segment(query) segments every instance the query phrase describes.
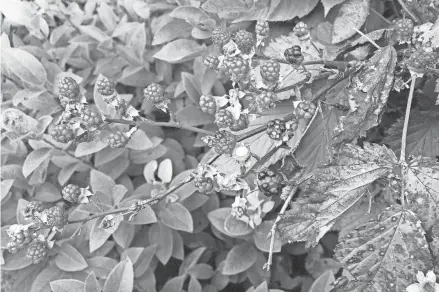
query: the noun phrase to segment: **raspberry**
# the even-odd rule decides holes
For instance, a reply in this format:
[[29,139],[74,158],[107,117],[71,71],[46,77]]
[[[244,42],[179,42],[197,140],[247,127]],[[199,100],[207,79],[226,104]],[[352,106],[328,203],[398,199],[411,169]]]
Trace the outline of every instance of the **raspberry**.
[[227,56],[229,57],[225,57],[224,62],[225,72],[228,77],[233,81],[245,81],[249,72],[249,67],[247,61],[246,61],[242,58],[238,56],[233,57],[231,56]]
[[219,60],[217,56],[208,56],[203,60],[203,64],[207,67],[213,70],[218,70]]
[[67,213],[62,206],[57,206],[57,205],[45,210],[41,213],[41,214],[39,219],[44,225],[52,227],[56,227],[60,229],[62,229],[67,222],[68,220],[68,215]]
[[214,140],[214,144],[213,146],[216,152],[220,154],[231,154],[236,144],[236,136],[229,132],[224,130],[220,130],[215,133]]
[[166,99],[163,88],[158,84],[154,83],[153,83],[144,89],[143,94],[144,99],[145,99],[150,102],[157,103],[159,103],[165,101]]
[[436,64],[438,61],[438,54],[428,48],[420,48],[413,53],[407,61],[406,63],[408,68],[413,71],[417,73],[424,73],[428,67],[433,68],[434,68]]
[[272,92],[268,91],[263,91],[263,92],[258,95],[257,94],[256,101],[257,105],[263,109],[268,109],[274,107],[274,100],[276,96],[276,94]]
[[310,37],[310,33],[308,25],[301,21],[297,23],[293,30],[293,33],[300,39],[298,40],[304,41],[308,40]]
[[97,90],[101,95],[105,96],[109,96],[113,94],[115,90],[115,82],[108,78],[104,77],[100,79],[96,82]]
[[395,19],[389,27],[387,32],[388,34],[389,39],[390,39],[395,42],[409,42],[412,36],[414,29],[414,22],[409,18],[405,18],[407,19]]
[[69,125],[65,124],[60,124],[55,126],[51,129],[50,134],[55,141],[62,143],[67,143],[71,141],[75,138],[75,134],[73,130]]
[[100,125],[103,121],[102,115],[101,114],[97,108],[92,107],[88,107],[83,110],[81,114],[81,118],[83,122],[83,123],[89,127],[95,127]]
[[250,53],[254,45],[254,41],[253,34],[245,30],[239,30],[234,34],[233,39],[242,53],[246,54]]
[[35,264],[39,263],[45,259],[48,253],[48,247],[46,242],[44,241],[37,240],[32,243],[28,248],[26,255],[27,258],[31,260],[33,264]]
[[125,134],[120,131],[115,132],[117,133],[111,133],[108,138],[109,146],[112,148],[120,148],[125,147],[129,140],[129,139]]
[[286,128],[285,122],[279,119],[274,119],[276,120],[272,120],[267,123],[267,127],[266,131],[270,138],[274,140],[281,140],[287,129]]
[[65,200],[72,203],[77,203],[78,201],[78,197],[80,196],[81,192],[80,188],[78,185],[70,184],[66,186],[65,186],[62,191],[62,195],[64,199]]
[[215,124],[220,128],[225,128],[229,127],[234,124],[234,119],[233,114],[229,111],[225,109],[222,109],[218,111],[218,112],[215,116]]
[[280,66],[279,63],[273,60],[268,60],[261,65],[260,70],[261,77],[266,81],[271,82],[277,82],[279,79]]
[[23,208],[22,212],[25,218],[26,219],[30,219],[35,218],[35,213],[41,213],[45,209],[45,205],[43,202],[39,201],[32,201],[28,203],[25,208]]
[[281,174],[277,173],[274,172],[270,170],[265,170],[267,171],[263,171],[258,174],[258,179],[257,183],[260,190],[267,196],[280,195],[284,186],[283,178]]
[[211,37],[213,44],[217,47],[222,51],[223,46],[228,43],[231,39],[231,32],[227,29],[225,29],[218,27],[212,31],[212,37]]
[[212,179],[212,178],[201,176],[203,177],[199,177],[195,178],[195,186],[198,190],[199,192],[204,193],[210,193],[213,191],[214,187],[214,183]]
[[204,112],[212,115],[215,114],[217,107],[215,99],[212,95],[208,94],[209,95],[202,95],[200,98],[200,100],[199,104],[201,108],[202,111]]
[[300,46],[299,46],[296,45],[292,47],[285,50],[284,52],[284,56],[285,58],[290,64],[295,65],[299,65],[303,62],[304,58],[303,54],[302,54]]
[[233,131],[239,131],[243,130],[247,128],[249,124],[248,115],[246,114],[241,114],[238,119],[234,121],[234,123],[228,128]]
[[63,96],[69,100],[78,100],[80,92],[80,89],[78,83],[71,77],[64,77],[59,80],[58,88],[59,86],[59,94]]
[[10,238],[10,240],[6,248],[7,248],[9,252],[13,253],[13,254],[29,245],[37,236],[37,234],[32,230],[27,228],[27,226],[17,224],[13,224],[15,225],[12,225],[8,228],[7,233]]
[[300,118],[308,119],[312,118],[316,110],[316,106],[312,103],[308,101],[304,101],[300,103],[299,103],[296,109],[295,110],[296,116],[298,116]]
[[269,23],[266,21],[262,20],[258,20],[255,27],[255,31],[257,35],[264,37],[268,36],[269,30]]

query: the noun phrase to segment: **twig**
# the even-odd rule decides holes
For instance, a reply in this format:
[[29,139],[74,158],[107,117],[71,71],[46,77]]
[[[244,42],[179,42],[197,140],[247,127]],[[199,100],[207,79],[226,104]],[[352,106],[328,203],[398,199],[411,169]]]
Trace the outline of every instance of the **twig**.
[[358,33],[363,37],[365,38],[378,49],[382,48],[377,44],[376,43],[376,42],[371,39],[362,32],[356,28],[354,26],[354,30]]
[[120,119],[106,119],[107,122],[112,123],[116,123],[129,125],[136,126],[140,126],[143,124],[149,124],[157,126],[169,127],[178,128],[199,133],[209,135],[214,135],[214,133],[210,131],[205,130],[191,126],[186,125],[186,126],[181,125],[176,123],[166,122],[145,121],[132,121]]
[[398,2],[406,13],[412,18],[415,23],[419,23],[420,21],[417,16],[412,13],[405,4],[403,0],[398,0]]
[[95,214],[86,218],[75,220],[70,220],[69,219],[68,224],[82,223],[85,222],[108,215],[126,212],[128,212],[130,211],[130,207],[126,207],[128,208],[117,209]]

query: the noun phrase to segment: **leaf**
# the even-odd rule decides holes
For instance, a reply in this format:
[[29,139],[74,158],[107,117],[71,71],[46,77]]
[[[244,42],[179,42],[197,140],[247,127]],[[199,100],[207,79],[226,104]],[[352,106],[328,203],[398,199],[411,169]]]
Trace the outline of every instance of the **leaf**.
[[214,119],[214,116],[207,113],[202,112],[200,108],[193,106],[185,106],[185,107],[177,111],[176,114],[180,122],[185,125],[194,126],[208,125],[213,123]]
[[183,286],[186,276],[184,275],[182,276],[175,277],[166,282],[161,291],[162,292],[168,292],[183,291]]
[[84,292],[101,292],[101,288],[99,283],[93,271],[87,277],[85,281],[85,283]]
[[253,292],[268,292],[268,285],[266,281],[262,282],[259,286],[255,288]]
[[228,234],[228,235],[237,237],[246,235],[251,233],[253,230],[248,224],[240,220],[235,219],[231,214],[229,214],[224,223],[224,229]]
[[171,182],[173,174],[172,169],[172,164],[171,160],[167,158],[160,163],[157,174],[158,178],[163,182],[161,183],[167,183]]
[[377,220],[370,221],[347,235],[341,239],[335,250],[335,258],[348,270],[354,281],[345,282],[334,289],[338,291],[404,291],[408,285],[416,282],[416,271],[427,271],[432,269],[433,263],[423,231],[418,222],[417,218],[409,211],[403,209],[399,206],[393,206],[382,213]]
[[100,3],[97,9],[97,11],[99,18],[100,19],[107,30],[108,31],[113,31],[115,28],[117,24],[117,17],[110,6],[104,2]]
[[149,231],[149,239],[151,244],[156,244],[158,248],[156,252],[157,258],[165,265],[169,260],[171,256],[173,247],[172,230],[161,222],[152,225]]
[[164,224],[173,229],[178,230],[189,232],[193,232],[193,222],[192,217],[190,213],[184,206],[179,203],[170,203],[164,210],[159,213],[159,216]]
[[352,77],[353,83],[345,92],[349,98],[350,110],[348,114],[340,118],[338,126],[334,131],[332,145],[336,148],[344,143],[353,141],[355,138],[366,136],[366,131],[375,126],[380,122],[384,107],[386,105],[388,96],[392,86],[394,78],[393,72],[396,64],[396,52],[394,48],[390,46],[376,51],[376,53],[369,60],[365,67]]
[[331,9],[335,6],[346,1],[347,0],[322,0],[322,3],[324,7],[325,13],[325,17],[326,17]]
[[208,218],[212,225],[216,228],[221,232],[227,235],[228,235],[228,232],[224,229],[225,225],[225,221],[231,213],[231,208],[220,208],[215,210],[208,213]]
[[68,181],[79,166],[79,163],[71,163],[61,169],[61,170],[58,174],[58,181],[60,185],[63,185],[68,182]]
[[91,258],[87,259],[87,262],[89,266],[93,271],[96,275],[97,276],[95,277],[107,279],[109,274],[118,263],[119,262],[115,260],[107,257],[100,256],[96,256]]
[[331,285],[335,280],[334,274],[333,274],[332,270],[327,270],[326,272],[322,274],[319,278],[316,279],[309,290],[309,292],[328,292],[332,289]]
[[54,202],[59,200],[62,199],[61,193],[60,192],[53,184],[48,182],[44,182],[44,183],[36,188],[35,199],[40,201],[49,202]]
[[247,10],[251,8],[251,6],[249,6],[247,1],[239,0],[206,0],[201,7],[203,11],[211,13],[235,12],[244,12],[249,11]]
[[207,264],[202,263],[200,264],[195,265],[187,270],[187,273],[197,279],[204,280],[210,279],[214,274],[214,270],[213,270],[212,266],[211,266]]
[[31,3],[28,3],[15,0],[10,0],[12,1],[8,1],[8,5],[4,4],[0,6],[0,10],[9,21],[15,24],[26,26],[30,26],[33,17],[35,12],[29,4]]
[[26,249],[24,249],[14,254],[6,253],[4,256],[4,262],[6,263],[1,266],[2,270],[9,271],[13,271],[22,269],[32,265],[32,261],[26,257]]
[[195,58],[196,57],[201,55],[204,50],[198,43],[192,40],[184,39],[179,39],[165,45],[161,50],[154,55],[154,59],[155,58],[165,61],[172,64],[181,63]]
[[107,34],[97,27],[93,25],[83,25],[79,27],[79,28],[81,32],[91,37],[101,43],[111,40],[110,36],[107,35]]
[[357,33],[354,29],[355,27],[358,31],[365,22],[369,12],[369,0],[348,0],[342,5],[338,15],[334,22],[333,26],[332,37],[332,43],[335,44],[339,43],[353,36]]
[[48,148],[44,147],[46,148],[40,148],[33,151],[26,157],[26,159],[23,164],[23,169],[22,171],[24,176],[27,177],[51,155],[52,149],[53,148]]
[[[271,229],[274,223],[273,221],[263,221],[256,229],[254,235],[253,233],[254,242],[257,248],[262,251],[265,252],[270,252],[271,236],[269,236]],[[282,243],[282,242],[278,233],[275,233],[275,237],[274,244],[272,252],[276,253],[281,251]]]
[[4,64],[6,69],[18,77],[23,84],[28,84],[32,86],[39,87],[43,87],[47,79],[47,74],[43,66],[34,56],[27,52],[19,48],[7,48],[2,51],[2,68]]
[[79,271],[84,269],[88,266],[84,258],[74,247],[67,243],[62,245],[62,246],[55,260],[56,265],[62,270],[70,272]]
[[312,173],[312,177],[301,188],[305,195],[296,201],[292,208],[283,215],[278,227],[282,237],[291,242],[306,241],[307,246],[314,246],[334,224],[336,219],[348,210],[367,193],[369,184],[386,175],[392,170],[393,165],[397,163],[397,159],[392,151],[383,146],[365,143],[363,148],[348,143],[340,149],[339,156],[330,164],[318,168]]
[[270,7],[270,11],[267,21],[284,21],[292,19],[296,17],[301,18],[307,15],[315,8],[319,1],[317,0],[310,0],[306,1],[298,0],[282,0],[277,2],[280,3],[274,8]]
[[[406,150],[406,154],[417,156],[422,155],[420,156],[435,157],[439,152],[439,113],[431,111],[420,111],[422,112],[412,111],[410,115],[410,121],[407,129]],[[399,155],[401,147],[401,139],[404,122],[404,118],[400,118],[388,131],[388,135],[385,137],[383,142],[389,145],[394,150],[396,155]]]
[[60,279],[62,280],[58,280],[50,282],[50,286],[53,292],[82,292],[84,291],[85,283],[78,280],[72,279]]
[[91,170],[90,175],[90,185],[94,193],[99,192],[103,193],[106,196],[110,197],[116,184],[115,184],[114,180],[105,174],[99,171],[95,170]]
[[130,260],[122,261],[116,265],[110,273],[104,285],[103,292],[133,292],[133,287],[134,279],[133,266]]
[[134,266],[139,259],[144,249],[143,247],[132,247],[124,250],[121,255],[121,261],[124,261],[128,259],[129,258],[133,265]]
[[197,279],[196,277],[191,277],[190,280],[188,288],[188,292],[202,292],[202,287],[200,283]]
[[211,18],[201,9],[191,6],[181,6],[176,8],[171,12],[170,16],[176,18],[184,20],[192,26],[197,29],[204,31],[209,32],[215,28],[216,21]]
[[139,129],[131,136],[131,137],[126,147],[135,150],[145,150],[154,147],[154,145],[150,139],[148,137],[143,130]]
[[186,72],[182,72],[181,75],[184,88],[189,98],[197,105],[198,105],[200,100],[201,94],[199,83],[194,75],[190,74]]
[[50,286],[50,282],[52,281],[61,279],[64,273],[54,265],[50,265],[45,268],[43,268],[39,274],[37,276],[32,284],[32,286],[30,291],[33,292],[47,291],[51,290]]
[[145,51],[146,41],[146,35],[145,24],[143,23],[139,23],[139,25],[132,31],[128,35],[126,42],[127,47],[131,47],[133,48],[135,53],[139,60],[142,60]]
[[184,38],[190,35],[192,28],[193,27],[184,20],[180,19],[176,19],[169,22],[164,25],[155,33],[153,38],[152,45],[159,45],[168,42],[177,38]]
[[187,274],[188,273],[188,269],[192,267],[197,264],[203,254],[206,250],[206,248],[204,247],[199,247],[193,251],[188,255],[186,257],[183,261],[179,268],[179,275]]
[[103,141],[104,140],[93,140],[95,141],[87,142],[83,142],[78,144],[75,151],[75,155],[76,157],[80,157],[96,153],[105,148],[108,146],[108,143]]
[[[90,252],[93,252],[102,246],[108,239],[111,235],[112,233],[107,230],[104,229],[99,227],[102,220],[103,219],[97,219],[93,220],[95,221],[90,231],[90,235],[89,246]],[[116,226],[117,224],[116,228],[120,222],[121,221],[116,221]]]
[[123,248],[128,248],[134,238],[135,234],[135,226],[124,221],[121,221],[118,227],[113,234],[113,238],[117,244]]
[[128,66],[124,68],[122,72],[122,76],[117,80],[118,82],[128,86],[143,87],[145,87],[150,84],[157,81],[157,76],[151,72],[147,71],[145,67],[138,65],[131,65],[133,66]]
[[157,246],[158,245],[154,244],[144,248],[141,255],[140,256],[139,260],[134,265],[134,267],[135,277],[139,277],[145,273],[145,272],[148,268],[154,256],[157,249]]
[[223,268],[222,275],[235,275],[245,271],[252,266],[255,262],[257,258],[257,251],[254,246],[247,243],[245,243],[238,245],[234,246],[228,253],[225,260],[225,264]]

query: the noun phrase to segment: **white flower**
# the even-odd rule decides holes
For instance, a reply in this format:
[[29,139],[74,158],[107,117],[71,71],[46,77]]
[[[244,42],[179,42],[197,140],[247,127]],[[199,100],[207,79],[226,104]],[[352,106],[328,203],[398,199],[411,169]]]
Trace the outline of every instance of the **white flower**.
[[246,198],[242,198],[238,196],[235,197],[235,201],[232,205],[232,208],[236,208],[240,207],[246,209],[248,208],[246,206],[247,200]]
[[243,143],[239,143],[234,149],[233,154],[234,159],[238,161],[239,162],[245,162],[251,155],[250,148],[244,144]]
[[417,276],[417,281],[420,283],[415,283],[410,285],[406,288],[406,292],[439,292],[439,284],[436,283],[436,276],[433,271],[429,271],[424,277],[424,273],[422,271],[418,271]]

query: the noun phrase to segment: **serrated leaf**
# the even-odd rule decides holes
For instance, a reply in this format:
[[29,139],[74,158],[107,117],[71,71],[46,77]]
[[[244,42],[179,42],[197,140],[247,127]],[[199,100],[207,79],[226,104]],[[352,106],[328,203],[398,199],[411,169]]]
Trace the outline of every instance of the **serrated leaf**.
[[117,264],[114,268],[110,273],[104,285],[104,292],[133,292],[134,277],[133,266],[130,260],[128,259]]
[[149,239],[151,244],[156,244],[158,248],[157,247],[156,254],[157,258],[165,265],[169,260],[172,254],[173,246],[172,234],[172,230],[161,222],[159,222],[153,225],[152,225],[149,231]]
[[193,232],[193,222],[192,217],[190,213],[184,206],[179,203],[170,203],[164,210],[159,213],[159,216],[164,224],[173,229],[178,230],[189,232]]
[[172,64],[181,63],[195,58],[196,57],[201,55],[204,50],[205,49],[196,42],[192,40],[186,39],[179,39],[165,45],[161,50],[154,55],[154,59],[155,58],[165,61]]
[[252,266],[255,262],[257,258],[257,251],[252,244],[244,243],[239,245],[234,246],[228,253],[225,260],[225,264],[222,271],[223,275],[235,275],[245,271]]
[[335,6],[347,0],[322,0],[322,3],[324,7],[325,12],[325,16],[327,16],[330,10]]
[[[430,111],[421,111],[423,112],[412,111],[410,115],[410,121],[407,130],[406,149],[406,153],[417,156],[420,155],[430,157],[435,157],[439,152],[439,113]],[[397,121],[389,130],[388,133],[383,142],[389,145],[394,150],[397,155],[400,153],[402,132],[404,123],[404,118]]]
[[354,29],[355,28],[359,30],[363,24],[364,24],[369,13],[369,0],[349,0],[343,4],[336,19],[335,20],[333,25],[332,38],[332,43],[335,44],[339,43],[349,38],[357,33]]
[[23,164],[23,168],[22,171],[24,176],[27,177],[51,155],[52,149],[53,148],[40,148],[31,152],[26,158],[26,159]]
[[379,178],[388,174],[397,160],[393,152],[384,146],[364,143],[364,149],[348,143],[341,149],[337,158],[330,164],[317,168],[310,179],[301,188],[305,195],[297,200],[290,210],[285,213],[278,225],[281,235],[290,242],[301,241],[306,241],[307,246],[314,246],[334,224],[336,219],[348,210],[366,194],[369,185]]
[[61,248],[55,260],[56,265],[62,270],[70,272],[79,271],[83,270],[88,266],[83,256],[74,247],[67,243],[65,243]]
[[377,52],[369,60],[363,69],[353,75],[352,85],[345,91],[349,98],[350,109],[348,114],[340,118],[338,126],[334,131],[334,135],[332,145],[336,148],[344,143],[349,142],[366,135],[366,131],[375,126],[380,122],[384,107],[386,105],[388,96],[392,86],[394,78],[393,72],[396,64],[396,52],[393,47],[389,46],[376,51]]
[[342,283],[334,291],[375,291],[379,292],[390,291],[403,291],[411,284],[416,282],[416,271],[427,271],[432,269],[433,264],[424,233],[413,213],[398,206],[393,206],[382,213],[377,221],[370,221],[343,237],[335,250],[335,257],[349,272],[354,279],[350,284]]
[[78,280],[72,279],[60,279],[62,280],[58,280],[50,282],[50,286],[53,292],[82,292],[84,291],[85,283]]
[[180,19],[176,19],[169,22],[164,25],[155,33],[153,38],[152,45],[159,45],[173,40],[177,38],[184,38],[190,35],[192,28],[193,27],[184,20]]

